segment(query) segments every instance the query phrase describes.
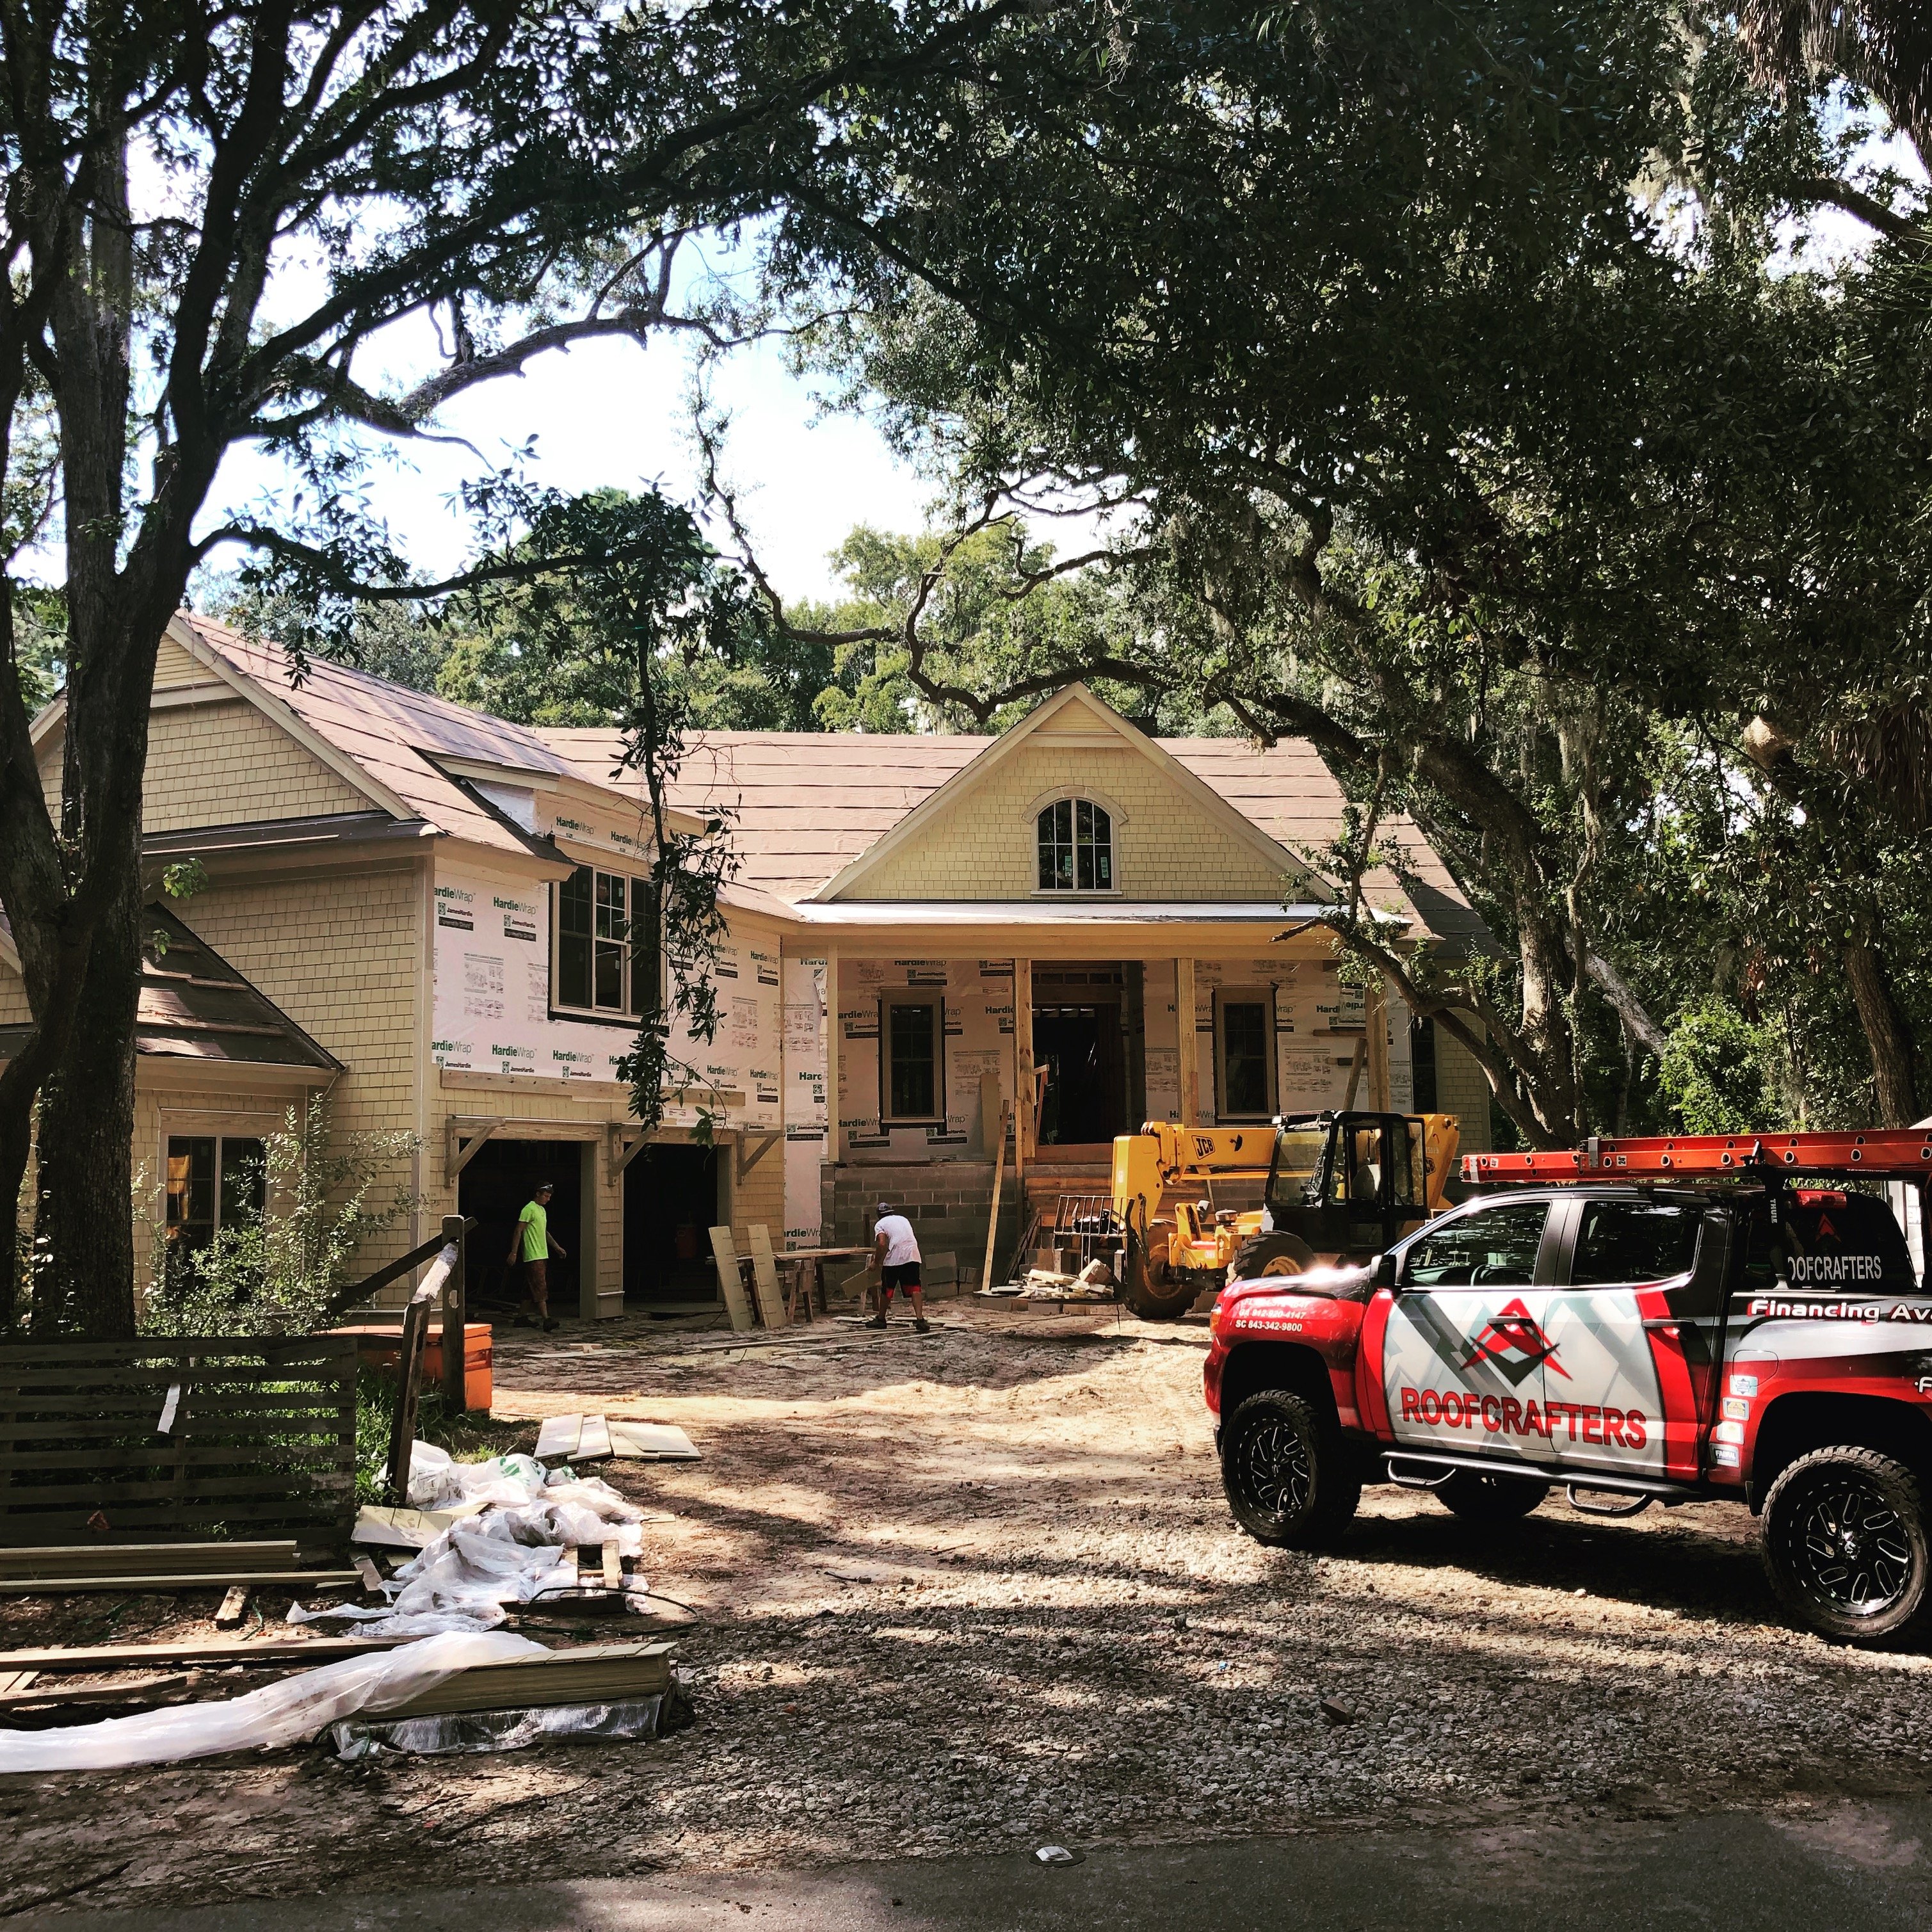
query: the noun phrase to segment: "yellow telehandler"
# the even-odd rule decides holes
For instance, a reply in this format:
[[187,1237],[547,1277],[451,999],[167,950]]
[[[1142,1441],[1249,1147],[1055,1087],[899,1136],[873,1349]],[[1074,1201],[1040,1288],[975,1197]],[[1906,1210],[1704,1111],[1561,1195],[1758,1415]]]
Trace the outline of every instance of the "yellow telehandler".
[[1113,1142],[1112,1201],[1123,1298],[1136,1314],[1148,1318],[1178,1318],[1204,1289],[1258,1276],[1298,1274],[1314,1266],[1365,1262],[1443,1208],[1460,1140],[1458,1118],[1445,1114],[1400,1114],[1346,1111],[1282,1116],[1257,1126],[1194,1128],[1158,1120]]

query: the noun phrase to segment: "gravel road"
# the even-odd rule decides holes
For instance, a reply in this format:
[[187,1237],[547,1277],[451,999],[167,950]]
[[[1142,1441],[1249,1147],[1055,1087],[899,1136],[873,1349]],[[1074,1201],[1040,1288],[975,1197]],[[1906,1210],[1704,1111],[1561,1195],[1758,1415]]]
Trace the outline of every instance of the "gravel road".
[[1372,1490],[1343,1551],[1322,1558],[1262,1550],[1234,1531],[1222,1500],[1198,1384],[1205,1323],[1154,1327],[1114,1316],[944,1304],[933,1337],[819,1323],[777,1354],[721,1351],[646,1322],[502,1339],[497,1414],[530,1419],[579,1408],[682,1424],[706,1452],[699,1465],[614,1465],[618,1486],[676,1517],[646,1532],[652,1580],[704,1620],[682,1644],[698,1722],[666,1742],[344,1767],[316,1750],[122,1774],[1,1781],[0,1916],[60,1898],[76,1909],[456,1882],[474,1882],[958,1853],[1057,1840],[1079,1845],[1346,1828],[1354,1824],[1652,1818],[1932,1789],[1932,1658],[1845,1652],[1784,1627],[1759,1570],[1751,1520],[1714,1507],[1592,1522],[1553,1499],[1525,1522],[1484,1531],[1409,1493]]

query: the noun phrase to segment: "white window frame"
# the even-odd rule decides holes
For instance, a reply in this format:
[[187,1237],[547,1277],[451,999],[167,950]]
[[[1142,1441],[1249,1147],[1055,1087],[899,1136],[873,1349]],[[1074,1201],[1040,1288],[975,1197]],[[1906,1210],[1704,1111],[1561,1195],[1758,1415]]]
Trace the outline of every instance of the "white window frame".
[[[945,1034],[946,1009],[944,994],[934,992],[928,998],[913,989],[883,992],[879,995],[878,1053],[879,1075],[880,1120],[882,1129],[896,1126],[928,1126],[944,1123],[946,1118]],[[934,1111],[919,1114],[899,1115],[892,1112],[892,1047],[890,1012],[894,1006],[921,1006],[931,1012],[932,1022]]]
[[[550,890],[550,977],[548,1008],[551,1017],[634,1029],[644,1016],[637,1006],[635,986],[639,950],[630,937],[639,890],[649,892],[650,880],[628,871],[604,867],[586,860],[577,865],[576,872],[587,872],[591,876],[590,986],[592,1004],[584,1006],[562,999],[562,954],[566,936],[562,924],[563,891],[571,880],[554,880]],[[602,940],[596,930],[598,879],[622,881],[626,887],[626,938],[621,941]],[[622,1003],[616,1008],[596,1004],[598,946],[617,943],[623,946]],[[662,986],[663,976],[661,962],[657,980]]]
[[[1278,1056],[1275,1031],[1276,988],[1271,986],[1216,988],[1214,998],[1214,1034],[1216,1118],[1218,1122],[1234,1124],[1270,1120],[1280,1108]],[[1266,1106],[1262,1112],[1232,1112],[1227,1105],[1226,1006],[1229,1004],[1262,1006],[1264,1016],[1264,1064],[1266,1072]]]

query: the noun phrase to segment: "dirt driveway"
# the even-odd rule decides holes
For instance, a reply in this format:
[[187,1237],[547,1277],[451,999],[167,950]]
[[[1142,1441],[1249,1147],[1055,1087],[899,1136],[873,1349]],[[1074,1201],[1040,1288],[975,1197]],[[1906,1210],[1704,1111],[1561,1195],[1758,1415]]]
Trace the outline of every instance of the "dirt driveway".
[[135,1773],[1,1780],[0,1917],[62,1898],[76,1907],[186,1904],[227,1898],[961,1852],[1057,1840],[1081,1844],[1555,1815],[1658,1817],[1690,1808],[1798,1807],[1823,1796],[1924,1791],[1932,1781],[1932,1658],[1840,1652],[1783,1627],[1760,1574],[1750,1520],[1722,1509],[1656,1510],[1630,1523],[1592,1523],[1554,1499],[1527,1522],[1486,1533],[1406,1492],[1372,1490],[1342,1553],[1320,1558],[1264,1551],[1234,1532],[1222,1501],[1198,1383],[1205,1328],[948,1304],[932,1338],[819,1324],[776,1355],[718,1351],[642,1323],[504,1340],[497,1413],[528,1418],[581,1408],[683,1425],[706,1453],[697,1466],[614,1465],[620,1486],[676,1516],[646,1532],[654,1582],[705,1619],[684,1643],[698,1721],[667,1742],[344,1767],[317,1750]]

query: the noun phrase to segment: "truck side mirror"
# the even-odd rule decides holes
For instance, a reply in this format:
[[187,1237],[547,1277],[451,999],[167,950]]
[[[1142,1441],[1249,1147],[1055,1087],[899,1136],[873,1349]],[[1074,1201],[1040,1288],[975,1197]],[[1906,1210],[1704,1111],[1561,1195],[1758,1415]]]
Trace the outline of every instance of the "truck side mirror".
[[1392,1252],[1384,1250],[1376,1256],[1371,1265],[1371,1278],[1372,1284],[1377,1288],[1394,1288],[1397,1285],[1396,1258]]

